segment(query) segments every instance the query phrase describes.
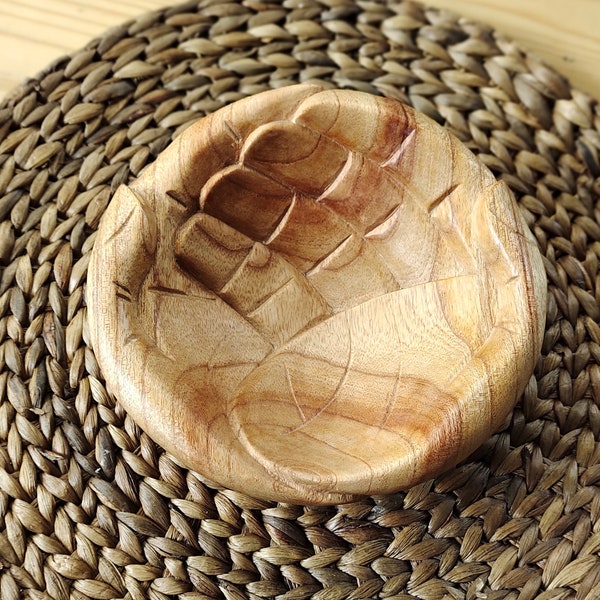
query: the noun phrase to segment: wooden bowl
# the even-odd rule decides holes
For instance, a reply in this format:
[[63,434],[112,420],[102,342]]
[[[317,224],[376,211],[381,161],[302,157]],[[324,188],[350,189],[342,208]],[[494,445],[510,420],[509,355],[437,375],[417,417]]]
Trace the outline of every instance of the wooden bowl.
[[309,504],[343,502],[355,496],[393,492],[440,473],[470,454],[502,423],[522,392],[539,356],[545,315],[546,283],[540,254],[510,192],[462,144],[441,127],[399,102],[352,91],[326,91],[304,84],[266,92],[231,105],[189,127],[135,183],[118,189],[103,219],[92,256],[88,284],[90,330],[95,351],[109,387],[145,431],[189,467],[224,486],[263,498]]

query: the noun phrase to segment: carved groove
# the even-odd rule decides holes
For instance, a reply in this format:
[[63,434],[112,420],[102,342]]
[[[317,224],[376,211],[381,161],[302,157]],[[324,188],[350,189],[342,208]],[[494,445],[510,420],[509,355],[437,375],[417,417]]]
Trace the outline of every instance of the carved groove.
[[441,194],[429,205],[428,209],[430,213],[432,212],[443,202],[456,191],[460,184],[457,183],[451,186]]
[[132,296],[130,290],[125,286],[121,284],[117,281],[112,281],[116,289],[115,295],[119,298],[128,302],[132,302]]
[[188,208],[189,203],[184,196],[175,190],[168,190],[166,193],[167,196],[176,202],[176,203],[184,208]]

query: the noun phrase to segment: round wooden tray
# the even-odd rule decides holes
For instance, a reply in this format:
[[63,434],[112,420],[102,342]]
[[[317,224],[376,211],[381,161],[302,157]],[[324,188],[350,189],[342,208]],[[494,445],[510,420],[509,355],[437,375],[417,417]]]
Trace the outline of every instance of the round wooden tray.
[[541,347],[546,305],[546,278],[539,250],[510,192],[459,141],[434,122],[397,101],[360,93],[302,85],[266,92],[238,102],[194,124],[134,183],[117,191],[104,216],[92,256],[88,279],[89,318],[95,352],[111,389],[144,430],[192,468],[222,484],[260,498],[308,503],[339,502],[355,496],[404,490],[451,467],[475,450],[507,417],[531,376]]

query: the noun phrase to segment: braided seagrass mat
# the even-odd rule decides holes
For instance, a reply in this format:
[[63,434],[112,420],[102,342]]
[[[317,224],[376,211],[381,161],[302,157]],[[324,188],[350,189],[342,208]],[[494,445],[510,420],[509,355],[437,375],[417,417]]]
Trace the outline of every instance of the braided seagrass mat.
[[[541,63],[492,30],[413,3],[362,0],[206,1],[149,14],[113,29],[71,57],[59,59],[0,104],[0,593],[1,599],[132,599],[272,598],[332,600],[374,598],[555,600],[600,598],[600,270],[600,114],[595,103]],[[403,493],[327,508],[269,504],[215,486],[179,464],[141,432],[106,390],[87,336],[84,280],[96,228],[115,187],[135,176],[192,120],[244,96],[301,80],[363,90],[405,100],[448,127],[512,188],[545,256],[550,291],[544,351],[522,400],[504,426],[468,461],[443,476]]]

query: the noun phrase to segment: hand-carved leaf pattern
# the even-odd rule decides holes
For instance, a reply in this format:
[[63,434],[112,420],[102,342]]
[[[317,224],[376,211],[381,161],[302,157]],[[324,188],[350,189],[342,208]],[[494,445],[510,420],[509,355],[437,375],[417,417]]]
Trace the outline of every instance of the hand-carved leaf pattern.
[[[400,103],[354,92],[299,86],[256,97],[224,109],[187,131],[130,190],[122,190],[97,247],[123,265],[112,280],[121,303],[116,334],[126,344],[113,343],[106,363],[127,362],[117,391],[138,398],[144,394],[159,407],[156,416],[134,404],[130,410],[162,443],[170,441],[157,430],[166,418],[169,431],[181,435],[182,457],[210,477],[253,494],[307,501],[340,500],[350,495],[387,491],[415,483],[465,456],[503,419],[521,391],[539,349],[545,289],[540,260],[510,193],[444,130]],[[140,248],[128,264],[124,240]]]

